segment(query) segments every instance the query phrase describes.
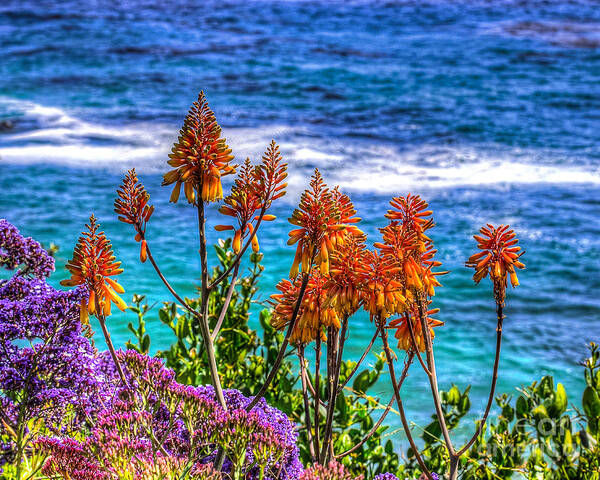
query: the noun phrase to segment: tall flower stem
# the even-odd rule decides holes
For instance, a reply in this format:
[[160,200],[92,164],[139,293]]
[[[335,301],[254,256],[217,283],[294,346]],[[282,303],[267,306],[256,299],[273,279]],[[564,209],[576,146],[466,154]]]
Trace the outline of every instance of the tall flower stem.
[[432,342],[430,331],[426,316],[423,311],[423,303],[417,294],[417,302],[422,331],[425,342],[425,346],[427,363],[430,374],[428,377],[438,421],[442,432],[448,453],[452,458],[456,455],[446,422],[441,403],[439,392]]
[[318,332],[316,340],[315,355],[315,385],[314,408],[314,413],[315,421],[314,419],[315,429],[314,437],[315,451],[316,453],[320,452],[320,435],[319,431],[320,427],[320,371],[321,349],[321,328],[318,328]]
[[307,434],[307,439],[312,462],[314,463],[317,461],[315,452],[312,433],[312,429],[310,413],[310,407],[307,386],[307,381],[306,362],[304,354],[304,345],[298,345],[298,354],[300,365],[302,389],[303,398],[305,413],[305,419]]
[[218,319],[212,333],[211,338],[214,342],[218,335],[228,310],[230,304],[237,279],[240,264],[238,263],[234,269],[229,287],[224,301],[223,306]]
[[201,318],[200,322],[201,332],[205,346],[211,378],[217,399],[223,408],[227,409],[226,403],[224,397],[216,362],[213,341],[211,337],[208,319],[208,303],[209,299],[208,278],[208,267],[205,228],[205,219],[204,202],[199,199],[197,203],[198,217],[201,269]]
[[400,393],[399,383],[396,378],[395,370],[393,364],[393,360],[388,341],[388,334],[386,328],[381,328],[381,336],[388,366],[393,389],[400,415],[403,427],[412,450],[423,472],[429,480],[435,480],[426,466],[420,454],[412,436],[406,417]]
[[98,296],[99,295],[95,294],[95,304],[96,316],[99,322],[106,343],[120,378],[123,384],[127,386],[127,381],[117,355],[108,330],[106,325],[106,321],[105,317],[101,312],[98,300]]
[[358,370],[360,366],[365,359],[372,347],[377,337],[378,337],[381,329],[377,328],[370,342],[352,370],[343,383],[338,386],[338,395],[342,391],[344,387],[348,384]]
[[431,372],[425,364],[423,360],[416,341],[416,335],[415,337],[414,327],[412,323],[409,315],[405,315],[405,320],[407,324],[410,336],[412,348],[416,355],[420,364],[427,375],[431,378]]
[[262,222],[264,216],[267,209],[266,206],[263,206],[259,214],[258,219],[252,231],[245,244],[239,252],[234,258],[232,262],[226,270],[221,274],[207,287],[211,290],[222,282],[236,266],[238,266],[244,254],[250,245],[251,245],[252,241],[257,234],[258,229]]
[[[336,456],[336,461],[352,453],[361,447],[373,436],[388,414],[391,409],[396,398],[394,394],[381,416],[368,433],[354,446],[342,453]],[[398,383],[398,390],[400,390],[404,381],[407,377],[409,368],[411,365],[415,355],[411,352],[408,355]]]
[[187,304],[187,303],[174,289],[165,277],[160,269],[153,256],[150,249],[149,245],[147,245],[147,256],[155,270],[157,274],[165,286],[177,301],[187,310],[193,315],[200,319],[200,314],[195,310]]
[[504,317],[503,312],[503,306],[501,302],[497,302],[496,305],[497,320],[496,337],[496,348],[490,392],[484,414],[475,433],[467,443],[456,453],[459,457],[468,450],[480,435],[486,422],[493,403],[497,381],[502,337],[503,321]]
[[[327,350],[327,363],[328,397],[326,413],[326,419],[322,442],[322,449],[320,453],[320,462],[326,463],[327,455],[331,441],[332,426],[335,407],[335,403],[337,396],[337,391],[339,380],[339,367],[341,367],[337,359],[342,357],[338,353],[343,346],[343,336],[340,336],[340,332],[332,327],[328,327]],[[345,315],[342,323],[347,324],[347,315]]]
[[274,378],[283,360],[289,341],[290,337],[295,326],[300,308],[306,289],[309,279],[309,273],[303,273],[302,283],[300,289],[297,301],[285,336],[277,356],[276,360],[269,373],[266,380],[259,391],[252,400],[246,407],[246,411],[250,411],[264,395]]

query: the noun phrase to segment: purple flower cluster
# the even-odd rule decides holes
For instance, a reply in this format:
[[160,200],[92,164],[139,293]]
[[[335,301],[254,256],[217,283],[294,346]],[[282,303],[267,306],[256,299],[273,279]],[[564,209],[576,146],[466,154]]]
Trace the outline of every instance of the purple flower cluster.
[[299,480],[363,480],[363,475],[354,478],[352,475],[342,464],[332,460],[329,464],[324,466],[320,465],[314,465],[306,469],[301,476]]
[[1,416],[0,431],[4,439],[0,449],[0,465],[10,461],[20,462],[30,434],[14,438],[5,433],[12,431],[27,431],[30,425],[39,425],[41,419],[45,428],[57,432],[67,432],[77,428],[99,408],[99,397],[105,394],[105,384],[96,372],[96,350],[82,330],[79,318],[79,305],[87,295],[86,290],[57,291],[46,283],[45,278],[54,270],[54,259],[33,239],[22,237],[16,228],[4,220],[0,220],[0,264],[11,270],[22,268],[8,280],[0,280],[0,412]]
[[[65,414],[67,410],[75,416],[67,418],[75,422],[80,421],[91,410],[97,407],[97,396],[103,388],[102,383],[95,373],[96,354],[90,340],[82,334],[79,318],[79,304],[87,294],[84,290],[58,291],[46,284],[44,280],[16,276],[0,285],[0,374],[0,386],[6,410],[14,415],[17,410],[29,418],[45,417],[50,425],[68,426],[59,419],[66,420]],[[15,423],[25,419],[11,418]]]
[[382,473],[375,476],[373,480],[398,480],[397,476],[391,473],[387,472],[386,473]]
[[40,244],[31,238],[22,236],[17,228],[4,219],[0,219],[0,265],[12,271],[20,266],[21,268],[17,275],[31,275],[39,278],[48,277],[54,270],[54,259],[42,248]]
[[[66,445],[51,439],[42,439],[38,446],[51,455],[46,470],[48,474],[72,475],[63,450],[68,447],[73,450],[73,472],[79,471],[80,465],[89,463],[93,465],[89,472],[101,470],[112,478],[126,475],[143,478],[142,472],[150,468],[172,474],[188,470],[195,473],[188,477],[213,479],[217,473],[208,468],[221,447],[227,457],[221,471],[235,477],[249,479],[298,480],[303,468],[298,457],[297,437],[292,424],[283,413],[261,400],[250,413],[243,408],[251,401],[237,390],[225,391],[227,410],[217,403],[212,387],[193,387],[176,383],[173,371],[164,367],[163,361],[131,351],[119,351],[117,355],[126,372],[128,385],[117,388],[114,398],[99,412],[90,436],[80,443]],[[53,461],[55,449],[58,453],[57,462]],[[86,480],[92,476],[77,479]]]

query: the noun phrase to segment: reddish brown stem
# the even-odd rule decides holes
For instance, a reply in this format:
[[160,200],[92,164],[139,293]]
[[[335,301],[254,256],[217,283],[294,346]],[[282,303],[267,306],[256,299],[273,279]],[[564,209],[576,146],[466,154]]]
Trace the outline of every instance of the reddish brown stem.
[[[96,315],[99,321],[104,338],[118,373],[121,380],[126,387],[127,381],[125,375],[118,358],[113,344],[105,322],[106,321],[105,316],[101,313],[100,306],[98,300],[98,294],[94,292],[95,311]],[[104,301],[110,301],[108,298]]]
[[480,435],[486,422],[492,406],[497,382],[502,336],[503,321],[504,317],[503,312],[503,308],[501,304],[497,303],[496,312],[497,310],[496,348],[495,359],[493,369],[492,379],[490,392],[486,408],[483,416],[479,424],[475,433],[460,451],[458,451],[457,456],[459,457],[463,454],[470,448]]
[[[364,436],[362,440],[351,448],[336,456],[336,461],[354,452],[360,448],[373,436],[388,414],[391,409],[396,398],[394,393],[386,408],[378,420],[369,432]],[[408,374],[408,370],[414,358],[414,354],[409,354],[402,372],[398,385],[398,389],[401,389],[403,383]]]
[[316,341],[315,356],[315,385],[314,408],[314,413],[315,419],[314,423],[315,427],[314,437],[315,451],[316,455],[320,450],[320,431],[319,433],[320,425],[320,371],[321,349],[321,329],[319,325]]
[[431,373],[425,364],[423,360],[420,352],[416,342],[416,338],[413,326],[409,315],[405,315],[405,320],[407,323],[411,340],[411,344],[420,364],[427,375],[431,377]]
[[294,308],[287,331],[279,351],[275,362],[269,373],[265,382],[259,391],[252,400],[246,407],[246,411],[250,411],[264,395],[274,378],[283,360],[289,341],[290,337],[295,326],[300,308],[309,279],[308,273],[303,273],[302,283],[300,289],[298,299]]
[[349,382],[360,366],[368,354],[372,347],[376,339],[380,332],[380,328],[377,328],[370,342],[360,358],[353,369],[342,384],[338,388],[338,395],[342,390]]
[[434,480],[430,472],[426,466],[413,439],[406,417],[402,400],[400,395],[398,383],[396,379],[395,371],[387,337],[388,337],[386,329],[382,327],[381,332],[381,336],[391,379],[393,388],[399,411],[403,427],[412,450],[423,472],[427,476],[428,480]]
[[245,244],[233,260],[229,267],[220,275],[208,286],[208,290],[211,290],[222,282],[229,274],[241,260],[244,254],[251,244],[253,239],[256,235],[259,227],[262,221],[266,211],[266,207],[262,206],[259,217],[253,229],[253,230]]
[[456,454],[450,437],[442,407],[440,398],[433,350],[429,327],[426,316],[423,311],[423,306],[421,301],[417,295],[417,302],[422,331],[425,341],[425,345],[428,368],[432,375],[428,376],[435,408],[438,419],[447,449],[450,457],[454,457]]
[[311,420],[310,415],[310,408],[307,387],[307,379],[306,366],[304,354],[304,346],[300,345],[298,348],[298,355],[300,364],[301,376],[302,389],[305,413],[305,419],[307,434],[307,438],[312,462],[316,463],[316,455],[314,449]]
[[198,318],[200,318],[200,314],[195,310],[187,304],[187,303],[173,288],[162,273],[155,260],[151,252],[149,245],[147,243],[147,257],[150,261],[160,279],[169,291],[178,302],[193,315]]

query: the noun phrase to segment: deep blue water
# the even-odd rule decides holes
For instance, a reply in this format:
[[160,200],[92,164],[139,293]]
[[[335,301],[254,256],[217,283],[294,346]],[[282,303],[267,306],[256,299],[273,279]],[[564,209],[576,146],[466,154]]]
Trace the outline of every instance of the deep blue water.
[[[290,165],[290,195],[274,208],[281,219],[261,232],[261,244],[268,263],[261,289],[263,300],[286,273],[294,253],[285,243],[289,226],[285,221],[315,166],[352,196],[373,242],[391,196],[409,192],[422,194],[432,205],[438,225],[432,234],[444,265],[451,270],[435,300],[445,324],[435,338],[442,387],[473,383],[474,411],[483,410],[493,359],[495,317],[489,284],[474,287],[463,263],[475,246],[470,236],[485,222],[512,224],[527,250],[520,288],[509,292],[499,390],[514,393],[516,387],[550,372],[578,397],[583,383],[577,363],[585,356],[586,342],[600,339],[600,140],[600,9],[592,2],[196,2],[90,2],[8,1],[0,5],[0,215],[43,242],[61,245],[55,282],[66,276],[62,268],[90,211],[98,215],[126,268],[122,279],[128,293],[145,293],[154,301],[169,298],[149,266],[137,263],[137,248],[130,231],[111,214],[114,191],[125,169],[136,166],[158,206],[149,229],[154,251],[177,288],[190,295],[198,275],[194,213],[184,205],[168,205],[169,192],[159,185],[166,158],[186,110],[203,88],[238,158],[256,157],[274,137]],[[412,417],[424,423],[430,413],[424,377],[416,368],[406,387]],[[373,332],[367,318],[357,317],[352,326],[349,353],[356,356]],[[129,337],[125,324],[134,317],[115,315],[111,320],[113,335],[120,345]],[[153,316],[154,348],[165,348],[172,340]]]

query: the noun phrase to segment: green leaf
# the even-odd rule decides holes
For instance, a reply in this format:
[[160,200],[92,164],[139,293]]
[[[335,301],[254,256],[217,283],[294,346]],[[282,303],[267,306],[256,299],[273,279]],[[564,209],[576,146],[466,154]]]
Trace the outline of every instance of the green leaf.
[[165,309],[160,309],[159,312],[159,318],[162,323],[169,325],[171,324],[171,317],[170,317]]
[[600,398],[596,390],[589,386],[584,390],[583,396],[582,403],[586,416],[590,419],[598,419],[600,416]]
[[548,411],[549,415],[554,418],[560,417],[566,410],[568,403],[567,395],[564,386],[560,383],[558,383],[554,399],[549,406]]
[[536,393],[545,399],[554,394],[554,381],[552,376],[546,376],[542,378],[542,379],[536,389]]
[[448,404],[453,405],[458,405],[461,399],[461,394],[457,386],[453,385],[451,389],[447,392],[447,400]]
[[529,407],[528,402],[526,398],[522,396],[519,396],[516,403],[516,409],[517,417],[520,418],[526,418],[529,411]]
[[143,352],[146,353],[149,351],[150,343],[150,339],[149,335],[146,334],[142,339],[141,346]]
[[363,393],[367,391],[370,385],[369,374],[369,370],[364,370],[356,377],[353,383],[353,390],[357,392]]

